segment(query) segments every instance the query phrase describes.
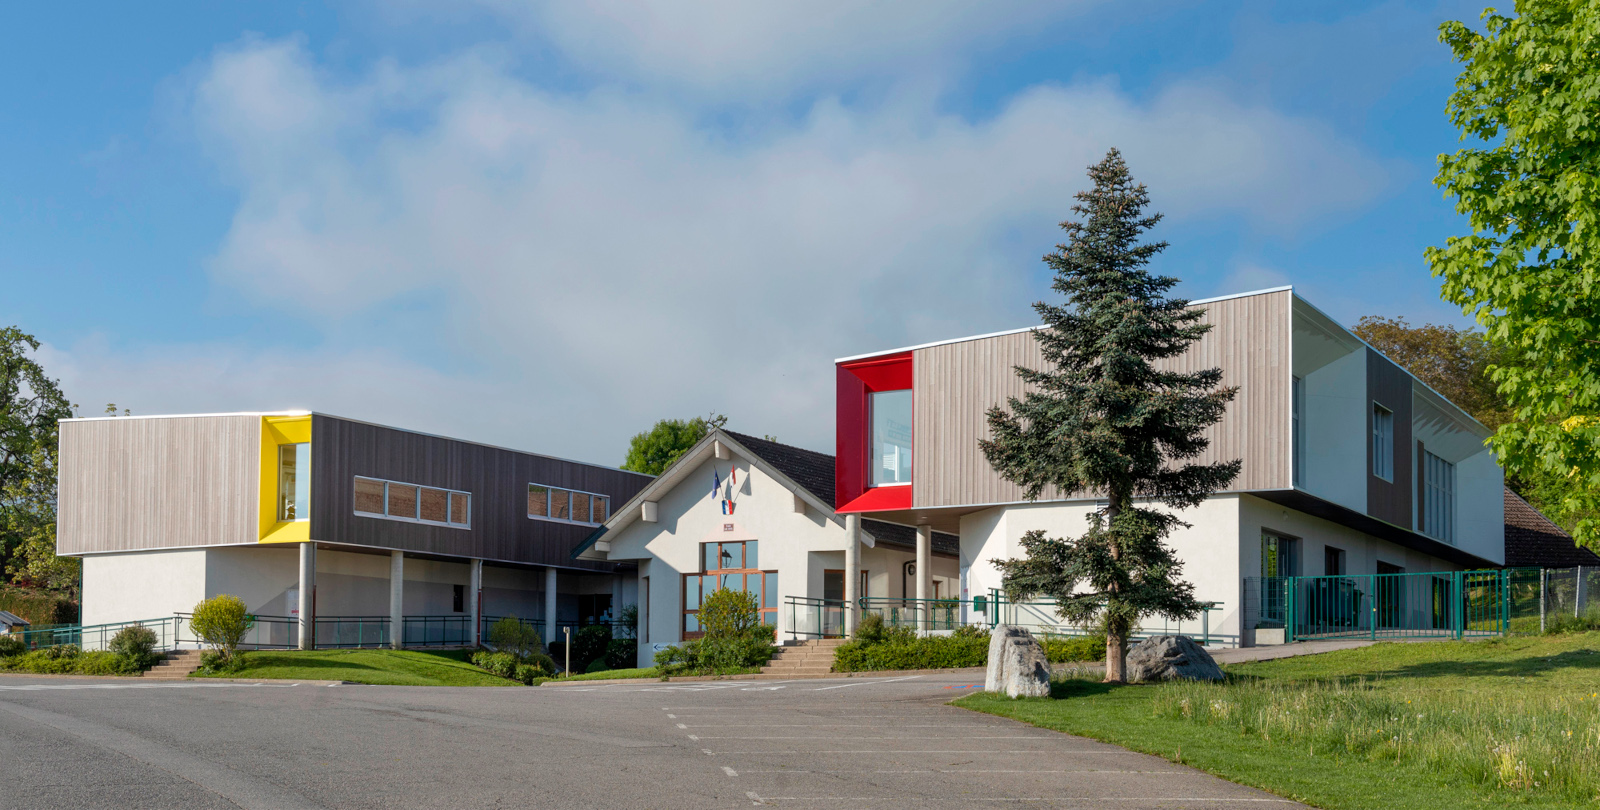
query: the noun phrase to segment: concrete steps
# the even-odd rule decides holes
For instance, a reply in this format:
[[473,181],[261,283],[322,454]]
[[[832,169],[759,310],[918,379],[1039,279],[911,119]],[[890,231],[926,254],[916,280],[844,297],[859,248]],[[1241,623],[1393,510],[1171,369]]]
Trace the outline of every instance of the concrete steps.
[[146,678],[159,679],[181,679],[186,678],[200,667],[201,652],[197,650],[181,650],[167,653],[168,656],[142,675]]
[[798,643],[787,643],[779,649],[769,665],[762,668],[761,676],[790,677],[814,677],[831,673],[834,657],[834,650],[845,641],[841,639],[816,639]]

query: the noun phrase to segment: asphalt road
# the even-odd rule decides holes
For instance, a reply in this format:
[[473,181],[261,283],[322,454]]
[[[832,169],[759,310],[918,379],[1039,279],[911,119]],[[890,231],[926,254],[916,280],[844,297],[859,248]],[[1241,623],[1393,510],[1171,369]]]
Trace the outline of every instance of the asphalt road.
[[946,675],[909,678],[631,684],[529,688],[446,688],[256,684],[0,678],[0,808],[634,808],[750,807],[917,808],[1008,806],[1154,808],[1256,808],[1301,806],[1152,757],[944,705],[973,685]]

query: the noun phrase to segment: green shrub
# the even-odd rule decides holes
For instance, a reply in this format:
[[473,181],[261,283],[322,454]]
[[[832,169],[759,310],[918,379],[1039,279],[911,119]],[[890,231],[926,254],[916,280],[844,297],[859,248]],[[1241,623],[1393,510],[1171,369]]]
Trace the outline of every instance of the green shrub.
[[621,639],[613,639],[607,647],[605,655],[603,659],[608,669],[615,669],[632,668],[637,666],[637,640],[632,638],[623,638]]
[[606,671],[613,668],[608,666],[602,657],[591,662],[585,669],[585,673],[592,673]]
[[706,638],[729,638],[743,635],[760,623],[759,606],[754,593],[745,591],[722,588],[705,597],[700,604],[698,618]]
[[123,656],[139,671],[149,668],[155,664],[159,657],[155,650],[158,639],[154,631],[144,626],[131,626],[118,631],[109,642],[107,647],[110,652]]
[[107,651],[95,651],[81,654],[77,659],[75,670],[78,674],[91,675],[131,675],[139,673],[143,669],[135,661],[124,655]]
[[538,680],[550,677],[552,673],[538,666],[530,664],[520,664],[515,667],[512,678],[526,685],[531,685]]
[[42,674],[70,674],[77,670],[81,650],[75,645],[59,645],[5,658],[2,663],[8,670]]
[[626,639],[637,639],[638,605],[626,605],[617,614],[618,631],[613,633],[615,637]]
[[237,658],[237,647],[255,623],[254,616],[250,615],[244,602],[235,596],[224,594],[197,603],[190,620],[191,629],[206,644],[221,655],[224,660],[230,664]]
[[237,654],[231,657],[224,655],[220,650],[207,650],[202,652],[198,671],[203,674],[221,675],[236,672],[243,668],[243,656]]
[[0,586],[0,609],[14,614],[28,621],[36,627],[60,624],[76,624],[79,620],[79,605],[66,595],[43,589]]
[[26,650],[26,646],[20,638],[8,635],[0,635],[0,659],[23,654]]
[[510,678],[514,676],[518,660],[516,656],[507,652],[496,652],[478,651],[471,656],[471,663],[476,666],[494,675],[504,678]]
[[662,675],[668,676],[722,674],[738,674],[767,664],[776,651],[773,645],[776,629],[769,625],[758,624],[737,635],[716,637],[708,636],[684,644],[667,647],[656,654],[654,660]]
[[499,651],[508,653],[520,660],[526,660],[531,653],[539,651],[544,644],[539,632],[530,624],[512,615],[499,620],[490,628],[489,641]]
[[590,664],[603,658],[612,639],[611,628],[605,625],[590,625],[580,629],[573,635],[571,643],[571,663],[573,671],[587,671]]
[[1064,637],[1048,636],[1043,639],[1047,660],[1054,663],[1104,661],[1106,652],[1104,637],[1090,636]]
[[909,637],[891,631],[887,640],[873,644],[859,637],[841,645],[835,651],[834,670],[841,672],[977,667],[987,665],[989,633],[978,630],[945,636]]

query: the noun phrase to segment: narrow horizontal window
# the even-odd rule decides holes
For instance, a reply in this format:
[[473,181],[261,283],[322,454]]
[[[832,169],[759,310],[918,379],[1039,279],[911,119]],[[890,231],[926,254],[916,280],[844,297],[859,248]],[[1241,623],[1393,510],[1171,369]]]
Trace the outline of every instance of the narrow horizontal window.
[[471,493],[357,476],[354,480],[353,506],[355,515],[459,528],[470,528]]
[[605,522],[610,516],[608,495],[540,484],[530,483],[528,487],[527,510],[528,518],[586,525],[597,525]]

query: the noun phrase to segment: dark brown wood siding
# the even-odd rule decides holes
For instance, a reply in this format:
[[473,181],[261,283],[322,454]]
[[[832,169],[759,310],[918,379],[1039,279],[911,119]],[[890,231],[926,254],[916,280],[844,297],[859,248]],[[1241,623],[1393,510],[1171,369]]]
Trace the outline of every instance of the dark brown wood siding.
[[[1366,405],[1367,483],[1367,513],[1371,516],[1402,527],[1410,528],[1412,524],[1412,380],[1404,370],[1369,348],[1367,352],[1367,388],[1369,401]],[[1393,412],[1393,481],[1386,481],[1373,473],[1372,422],[1373,402]]]
[[[527,515],[527,485],[537,483],[609,495],[615,510],[652,480],[649,476],[320,415],[313,416],[311,536],[313,540],[433,554],[612,571],[615,565],[570,559],[571,551],[594,531],[594,527],[531,519]],[[355,515],[353,507],[354,477],[362,476],[469,492],[472,496],[471,526],[467,530]]]

